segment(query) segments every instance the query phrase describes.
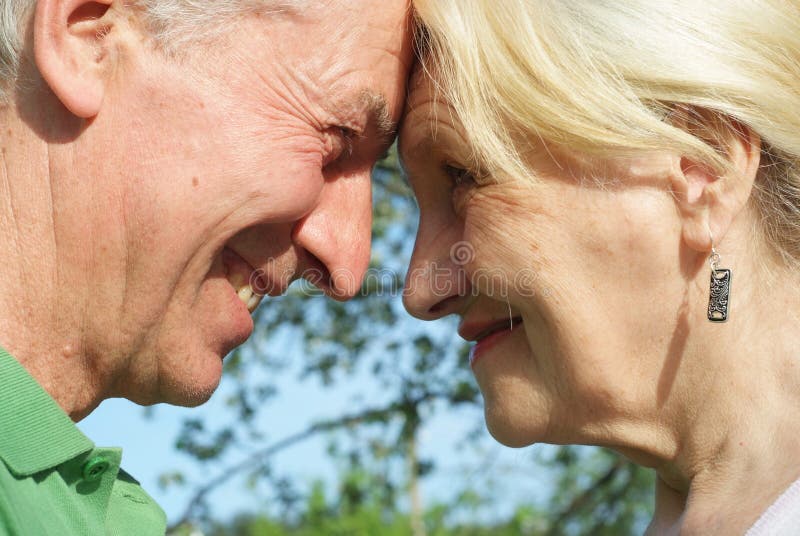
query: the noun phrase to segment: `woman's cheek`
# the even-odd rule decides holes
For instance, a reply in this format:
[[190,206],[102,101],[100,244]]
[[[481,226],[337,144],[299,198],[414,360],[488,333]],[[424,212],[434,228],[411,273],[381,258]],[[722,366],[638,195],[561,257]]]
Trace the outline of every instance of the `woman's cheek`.
[[512,279],[519,270],[535,268],[538,263],[538,238],[540,234],[537,230],[538,219],[531,203],[525,203],[525,199],[515,198],[501,191],[483,191],[478,190],[467,201],[465,223],[465,240],[472,243],[476,253],[476,263],[485,269],[496,269],[502,267],[507,276]]

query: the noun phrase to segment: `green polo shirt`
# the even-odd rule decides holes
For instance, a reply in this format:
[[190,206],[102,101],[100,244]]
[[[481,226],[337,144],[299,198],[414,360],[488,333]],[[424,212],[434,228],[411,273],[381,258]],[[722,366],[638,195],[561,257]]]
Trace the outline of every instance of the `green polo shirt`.
[[98,448],[80,431],[69,417],[16,360],[0,348],[0,535],[27,536],[111,535],[116,536],[140,536],[161,535],[165,534],[166,520],[164,512],[133,478],[120,468],[121,449]]

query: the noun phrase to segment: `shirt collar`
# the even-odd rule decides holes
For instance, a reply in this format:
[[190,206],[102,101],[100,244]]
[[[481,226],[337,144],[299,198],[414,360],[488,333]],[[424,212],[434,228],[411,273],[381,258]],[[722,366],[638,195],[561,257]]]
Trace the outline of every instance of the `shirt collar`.
[[70,418],[16,359],[0,347],[0,457],[15,475],[23,477],[57,466],[94,448],[94,444],[81,432]]

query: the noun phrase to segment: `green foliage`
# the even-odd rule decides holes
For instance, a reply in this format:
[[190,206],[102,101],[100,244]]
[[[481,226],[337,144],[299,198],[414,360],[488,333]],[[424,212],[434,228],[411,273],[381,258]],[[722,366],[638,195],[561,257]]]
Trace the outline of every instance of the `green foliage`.
[[[389,508],[369,484],[370,474],[345,474],[342,479],[342,487],[354,486],[359,489],[359,499],[355,501],[345,492],[335,501],[327,496],[322,482],[315,483],[307,497],[303,515],[295,522],[269,517],[263,514],[241,514],[228,523],[214,523],[206,535],[211,536],[404,536],[414,533],[412,520],[408,513]],[[488,523],[451,521],[453,512],[459,508],[478,507],[483,500],[477,493],[467,491],[452,504],[436,504],[427,509],[422,516],[425,534],[429,536],[506,536],[558,534],[619,535],[642,533],[641,514],[634,512],[635,502],[612,501],[609,507],[627,511],[608,522],[608,517],[592,518],[588,509],[571,515],[566,524],[555,524],[546,511],[523,505],[518,507],[507,520]],[[601,461],[608,461],[621,471],[617,484],[627,480],[627,476],[642,471],[629,464],[620,463],[618,458],[605,451],[587,452],[589,462],[599,462],[596,469],[606,468]],[[598,489],[590,500],[596,503],[606,497],[602,490]],[[606,520],[605,524],[599,522],[600,518]]]
[[[174,534],[187,534],[189,525],[204,527],[206,535],[234,535],[403,535],[424,533],[428,536],[463,536],[541,534],[641,534],[651,513],[653,478],[651,472],[631,465],[609,451],[579,447],[551,449],[555,454],[530,461],[531,471],[546,471],[553,475],[553,490],[546,499],[517,505],[505,519],[477,519],[474,514],[504,504],[504,498],[475,490],[474,482],[453,480],[454,490],[464,490],[448,504],[423,505],[420,511],[406,505],[414,487],[438,470],[433,460],[419,460],[414,449],[420,428],[437,415],[465,408],[474,408],[475,432],[463,439],[464,449],[486,440],[478,390],[468,364],[466,345],[456,336],[453,322],[422,323],[409,318],[401,304],[402,283],[414,236],[418,209],[398,170],[395,152],[374,171],[373,270],[358,297],[345,303],[324,299],[307,284],[295,284],[285,296],[263,302],[255,317],[256,331],[250,341],[226,360],[226,376],[236,386],[226,400],[230,418],[215,428],[198,419],[187,420],[178,434],[176,448],[199,464],[216,468],[206,482],[188,482],[178,473],[165,474],[163,484],[189,486],[196,491]],[[352,413],[309,425],[307,429],[291,437],[273,437],[254,423],[276,397],[289,370],[288,356],[304,356],[300,378],[316,382],[323,388],[335,388],[357,375],[370,377],[380,396],[354,401]],[[275,453],[321,433],[330,440],[329,458],[342,469],[336,496],[332,499],[321,482],[302,492],[291,478],[276,476],[270,459]],[[250,487],[267,486],[276,498],[269,512],[243,513],[226,524],[209,518],[208,495],[235,475],[244,475]],[[242,445],[248,454],[232,466],[218,467],[220,460]]]
[[601,535],[637,534],[642,533],[651,515],[652,491],[655,485],[653,471],[634,465],[610,450],[586,447],[566,446],[559,449],[549,464],[559,469],[550,504],[555,515],[551,514],[548,520],[549,534],[578,535],[586,534]]

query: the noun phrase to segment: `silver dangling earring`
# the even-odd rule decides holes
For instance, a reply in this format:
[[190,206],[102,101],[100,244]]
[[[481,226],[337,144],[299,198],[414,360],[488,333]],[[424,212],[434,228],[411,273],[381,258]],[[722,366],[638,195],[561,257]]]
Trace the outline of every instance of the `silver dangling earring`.
[[710,288],[710,297],[708,307],[708,320],[714,322],[724,322],[728,319],[729,309],[729,299],[731,278],[732,274],[730,269],[720,269],[718,266],[721,258],[714,248],[713,236],[709,226],[709,233],[711,240],[711,252],[709,259],[711,269]]

